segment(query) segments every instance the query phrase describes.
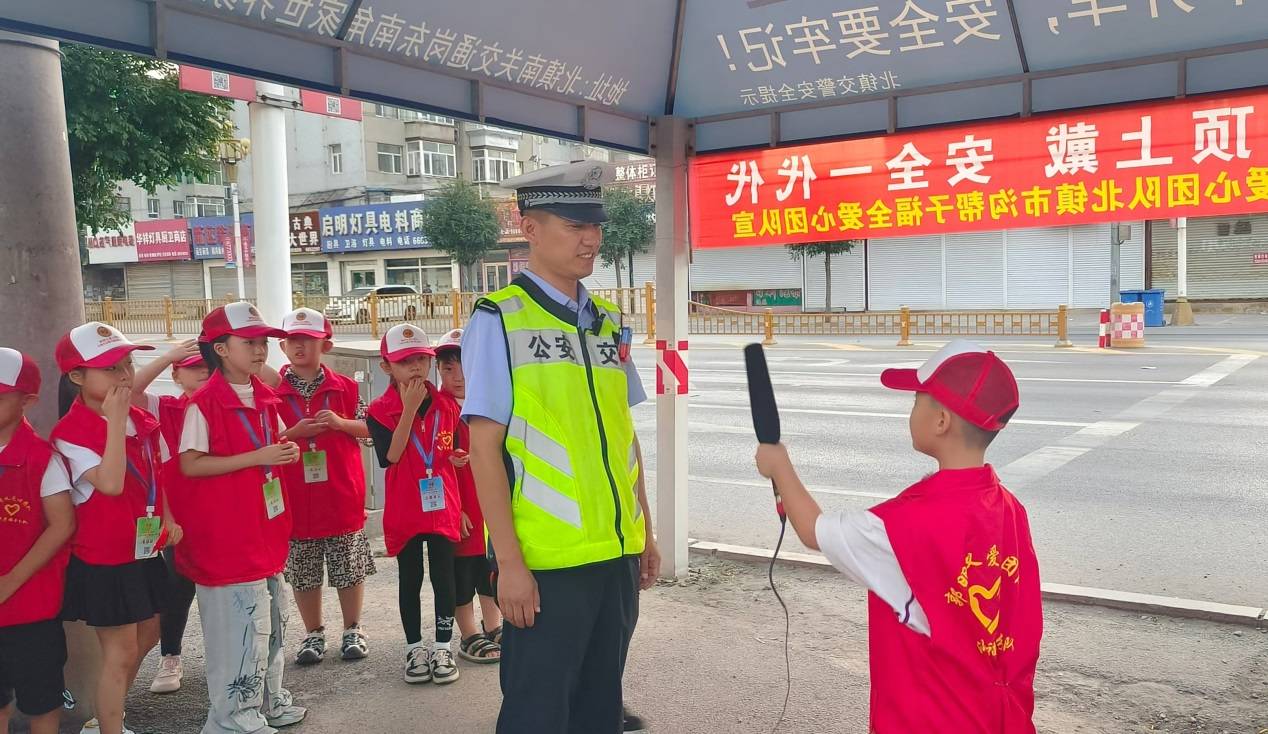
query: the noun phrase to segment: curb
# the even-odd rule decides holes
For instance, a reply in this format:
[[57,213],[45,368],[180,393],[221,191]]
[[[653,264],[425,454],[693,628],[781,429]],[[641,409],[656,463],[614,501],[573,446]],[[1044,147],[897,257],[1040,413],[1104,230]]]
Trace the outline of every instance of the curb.
[[[1053,583],[1042,583],[1043,600],[1110,608],[1144,614],[1203,620],[1259,628],[1268,627],[1268,609],[1112,590]],[[690,553],[744,562],[769,562],[773,551],[767,549],[693,540],[688,543]],[[781,553],[778,562],[783,565],[806,568],[830,568],[831,564],[822,555],[792,552]]]

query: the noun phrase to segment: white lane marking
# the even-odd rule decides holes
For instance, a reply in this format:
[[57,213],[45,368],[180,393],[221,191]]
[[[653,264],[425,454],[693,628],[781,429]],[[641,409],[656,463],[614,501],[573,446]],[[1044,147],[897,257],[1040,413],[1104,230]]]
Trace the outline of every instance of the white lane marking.
[[[1036,377],[1018,377],[1017,381],[1024,382],[1089,383],[1138,385],[1177,385],[1186,383],[1175,381],[1074,378]],[[848,377],[853,378],[868,378],[875,379],[879,377],[879,372],[866,373],[858,372],[804,371],[774,370],[771,377],[777,383],[781,376],[806,376],[826,378]],[[744,369],[714,369],[697,367],[692,369],[693,375],[728,375],[732,374],[747,375]],[[740,380],[722,380],[718,382],[737,383]],[[899,363],[905,366],[916,365],[920,363]],[[883,388],[878,381],[874,387]]]
[[[900,413],[798,408],[788,408],[780,407],[780,414],[795,414],[828,415],[850,417],[867,417],[905,419],[909,418],[909,413]],[[1010,421],[1010,425],[1027,425],[1061,427],[1082,428],[1092,425],[1087,422],[1081,422],[1031,419],[1015,419]],[[689,407],[695,409],[738,410],[749,411],[751,406],[743,405],[709,404],[692,402]]]
[[1208,387],[1217,383],[1226,377],[1234,373],[1257,359],[1254,355],[1232,355],[1209,368],[1189,377],[1181,382],[1181,384],[1201,387]]
[[[771,491],[770,481],[760,480],[750,480],[688,475],[689,482],[751,488],[756,488]],[[807,486],[807,490],[816,494],[885,500],[893,498],[896,494],[843,489],[831,487],[813,486]],[[656,472],[650,470],[646,473],[649,480],[655,476]]]

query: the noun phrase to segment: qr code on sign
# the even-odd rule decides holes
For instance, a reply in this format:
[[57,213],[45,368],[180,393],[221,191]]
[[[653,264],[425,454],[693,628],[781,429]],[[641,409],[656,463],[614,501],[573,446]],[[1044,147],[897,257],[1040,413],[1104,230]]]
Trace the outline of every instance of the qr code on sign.
[[214,90],[226,92],[230,91],[230,82],[228,74],[221,72],[212,72],[211,81],[211,85]]
[[328,96],[326,99],[326,113],[334,115],[341,115],[341,99],[333,96]]

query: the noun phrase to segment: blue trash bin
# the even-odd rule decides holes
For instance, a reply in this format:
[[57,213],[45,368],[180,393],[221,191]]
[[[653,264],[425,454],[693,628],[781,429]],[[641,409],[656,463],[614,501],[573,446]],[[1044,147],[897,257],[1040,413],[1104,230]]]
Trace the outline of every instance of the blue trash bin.
[[1165,291],[1161,289],[1151,289],[1142,291],[1142,301],[1145,307],[1145,327],[1165,327],[1165,314],[1164,309]]
[[1120,293],[1120,303],[1141,303],[1144,299],[1145,291],[1141,290],[1122,290]]

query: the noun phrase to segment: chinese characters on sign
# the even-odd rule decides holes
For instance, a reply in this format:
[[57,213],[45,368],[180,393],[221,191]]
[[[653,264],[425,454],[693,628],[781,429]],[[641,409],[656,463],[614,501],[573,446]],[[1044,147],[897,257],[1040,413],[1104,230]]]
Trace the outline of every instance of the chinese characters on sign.
[[[1048,30],[1055,35],[1059,35],[1061,20],[1066,20],[1083,28],[1089,27],[1097,28],[1113,26],[1112,20],[1131,21],[1127,0],[1063,0],[1061,4],[1069,5],[1071,9],[1066,13],[1047,17]],[[1134,0],[1140,5],[1148,4],[1149,18],[1153,20],[1162,19],[1166,22],[1173,22],[1198,10],[1198,4],[1179,0]],[[1252,4],[1243,0],[1227,0],[1226,5],[1232,7],[1248,7]],[[1127,27],[1120,25],[1119,30],[1126,30]]]
[[795,86],[787,82],[779,85],[761,85],[740,89],[739,100],[743,106],[760,106],[792,103],[846,96],[878,94],[901,88],[897,73],[887,70],[879,74],[863,73],[856,76],[826,77],[798,82]]
[[[355,5],[357,13],[348,21],[343,39],[347,42],[373,50],[539,90],[551,91],[607,106],[619,106],[630,86],[629,80],[533,49],[517,47],[501,40],[471,33],[479,29],[444,27],[414,15],[405,16],[372,2]],[[352,5],[351,0],[289,0],[285,3],[253,0],[214,0],[214,7],[285,28],[332,37],[338,33]]]
[[147,220],[137,220],[134,225],[138,260],[142,262],[176,260],[190,260],[190,250],[187,221],[183,219],[159,220]]
[[97,232],[86,232],[85,239],[89,264],[137,262],[137,252],[134,225],[130,222],[120,230],[105,230]]
[[655,163],[651,161],[645,162],[633,162],[614,165],[615,176],[614,181],[610,186],[616,188],[625,188],[630,190],[639,198],[655,201],[656,181],[656,172]]
[[699,156],[690,163],[691,229],[696,247],[790,244],[842,239],[1080,224],[1145,218],[1213,216],[1268,211],[1268,94],[1260,93],[1095,111],[1072,112],[1022,120],[972,124],[875,138]]
[[425,248],[429,245],[422,231],[424,204],[417,202],[403,202],[320,209],[320,236],[322,252],[330,253],[359,251]]
[[499,243],[518,242],[525,241],[521,228],[521,217],[517,203],[513,200],[509,201],[500,201],[495,203],[495,208],[499,224]]
[[289,213],[289,237],[291,252],[295,254],[317,254],[321,252],[319,211],[301,211]]
[[[233,233],[233,221],[231,217],[203,217],[188,219],[191,242],[194,260],[214,259],[223,258],[227,264],[235,262],[234,255],[235,243]],[[240,218],[240,229],[244,264],[250,266],[253,261],[254,245],[253,241],[254,227],[252,214],[243,214]]]

